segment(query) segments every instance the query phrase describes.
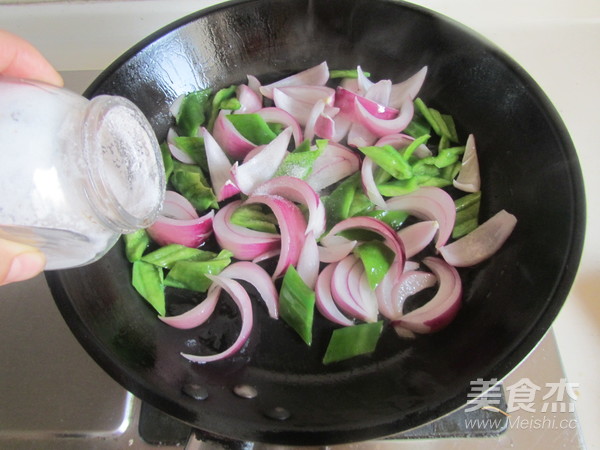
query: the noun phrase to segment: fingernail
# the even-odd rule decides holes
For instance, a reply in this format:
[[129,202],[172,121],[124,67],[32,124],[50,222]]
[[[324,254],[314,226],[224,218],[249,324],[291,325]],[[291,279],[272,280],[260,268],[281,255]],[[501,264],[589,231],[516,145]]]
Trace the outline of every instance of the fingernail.
[[40,273],[44,269],[45,263],[45,257],[43,253],[35,251],[18,254],[14,259],[4,280],[1,284],[6,284],[25,280],[33,277]]

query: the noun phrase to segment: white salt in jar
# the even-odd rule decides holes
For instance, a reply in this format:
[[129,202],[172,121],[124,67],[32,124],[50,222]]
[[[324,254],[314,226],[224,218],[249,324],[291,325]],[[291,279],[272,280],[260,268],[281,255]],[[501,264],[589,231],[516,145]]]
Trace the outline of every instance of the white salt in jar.
[[142,112],[129,100],[114,96],[99,96],[89,100],[70,91],[42,83],[0,76],[0,238],[22,242],[37,247],[47,255],[47,269],[58,269],[83,265],[97,260],[111,248],[121,235],[151,225],[161,208],[165,190],[165,175],[159,146],[153,131]]

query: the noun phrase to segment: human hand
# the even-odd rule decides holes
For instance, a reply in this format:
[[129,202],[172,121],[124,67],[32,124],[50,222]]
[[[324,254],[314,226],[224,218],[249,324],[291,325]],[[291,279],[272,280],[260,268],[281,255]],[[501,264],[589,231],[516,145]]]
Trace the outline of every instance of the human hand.
[[63,86],[64,82],[61,76],[38,50],[28,42],[21,38],[4,30],[0,30],[0,74],[22,78],[26,78],[45,82],[59,86]]
[[45,255],[40,251],[35,248],[16,242],[0,239],[0,286],[19,281],[25,280],[33,277],[40,273],[44,268],[46,261]]
[[[0,74],[16,77],[27,78],[45,82],[59,86],[64,84],[63,79],[47,60],[42,56],[40,52],[29,43],[21,38],[0,29]],[[6,284],[31,278],[41,272],[45,265],[45,255],[36,248],[3,239],[0,239],[0,286]]]

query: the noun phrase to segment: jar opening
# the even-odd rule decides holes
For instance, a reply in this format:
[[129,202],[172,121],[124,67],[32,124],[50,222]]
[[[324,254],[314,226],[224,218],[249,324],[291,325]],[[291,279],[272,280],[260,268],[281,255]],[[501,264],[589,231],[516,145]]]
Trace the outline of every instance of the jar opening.
[[130,101],[121,97],[102,95],[92,99],[86,112],[83,129],[83,152],[90,182],[86,188],[86,194],[99,217],[112,228],[121,233],[126,233],[152,225],[161,209],[166,185],[164,166],[158,142],[152,129],[141,111]]

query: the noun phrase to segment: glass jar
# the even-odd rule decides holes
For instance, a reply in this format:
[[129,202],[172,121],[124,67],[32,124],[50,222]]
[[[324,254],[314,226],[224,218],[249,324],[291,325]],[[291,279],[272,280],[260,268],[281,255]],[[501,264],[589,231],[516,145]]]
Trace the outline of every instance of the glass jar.
[[28,80],[0,77],[0,238],[21,242],[37,247],[47,255],[47,270],[79,266],[95,261],[106,253],[122,234],[149,226],[161,210],[165,189],[165,178],[161,152],[152,128],[140,110],[126,98],[112,96],[99,96],[89,100],[66,89]]

